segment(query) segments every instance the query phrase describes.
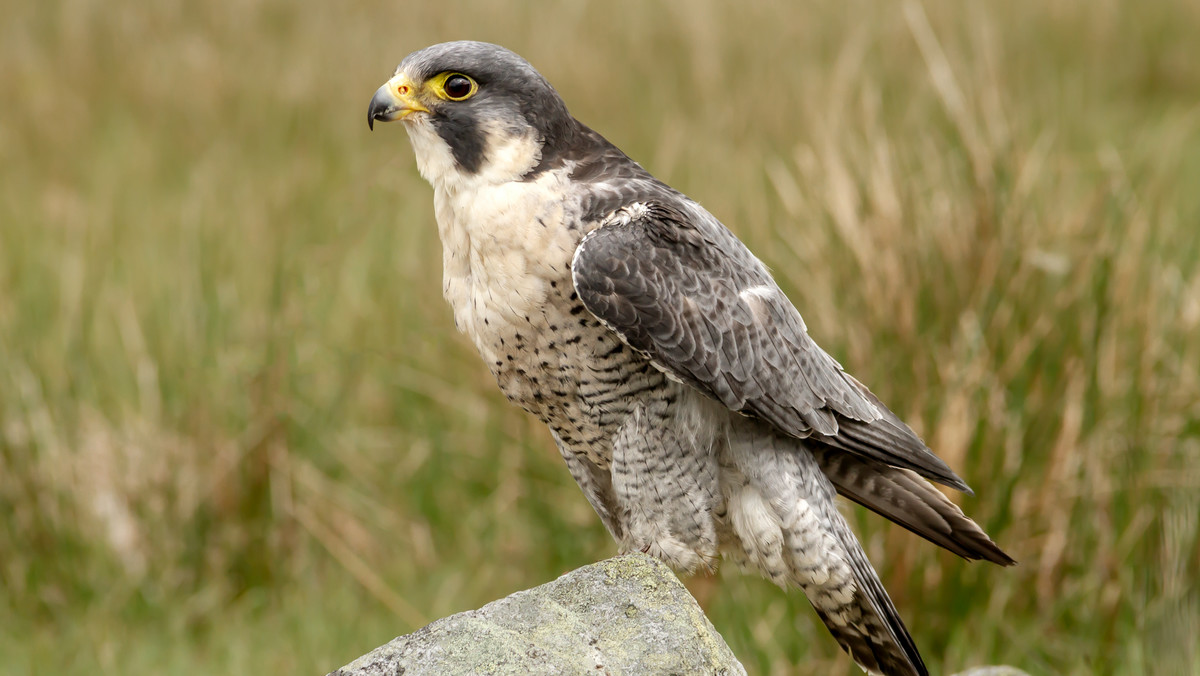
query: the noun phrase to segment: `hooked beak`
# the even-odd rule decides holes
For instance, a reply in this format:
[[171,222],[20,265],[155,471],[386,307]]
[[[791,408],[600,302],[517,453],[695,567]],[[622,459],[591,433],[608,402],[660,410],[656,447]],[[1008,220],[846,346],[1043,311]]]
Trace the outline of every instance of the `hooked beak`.
[[385,122],[403,119],[414,112],[428,112],[430,111],[416,99],[416,88],[405,74],[397,74],[376,91],[370,102],[367,116],[369,128],[373,129],[373,123],[377,120]]

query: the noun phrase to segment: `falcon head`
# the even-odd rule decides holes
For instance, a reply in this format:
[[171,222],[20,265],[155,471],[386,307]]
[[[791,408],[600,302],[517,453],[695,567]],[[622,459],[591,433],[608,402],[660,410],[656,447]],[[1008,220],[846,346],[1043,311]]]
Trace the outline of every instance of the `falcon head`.
[[393,77],[377,90],[368,106],[368,124],[372,129],[374,121],[403,121],[412,142],[421,174],[435,186],[471,178],[500,181],[521,177],[571,142],[577,125],[557,92],[529,63],[515,53],[496,45],[471,40],[437,44],[410,54],[398,66]]

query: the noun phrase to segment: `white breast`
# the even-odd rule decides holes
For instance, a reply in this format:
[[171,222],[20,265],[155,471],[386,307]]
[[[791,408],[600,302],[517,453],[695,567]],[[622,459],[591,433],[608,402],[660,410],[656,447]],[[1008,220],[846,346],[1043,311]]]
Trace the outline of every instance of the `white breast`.
[[487,161],[476,175],[459,172],[446,144],[427,125],[408,125],[421,174],[433,185],[435,213],[443,246],[444,296],[453,308],[457,328],[470,337],[484,358],[492,363],[500,336],[538,319],[553,280],[569,279],[569,264],[579,236],[564,224],[568,168],[545,172],[532,182],[517,180],[541,159],[535,139],[494,133],[489,138]]
[[526,323],[539,313],[549,291],[549,281],[566,278],[576,242],[570,230],[563,226],[564,208],[555,176],[549,176],[530,184],[513,182],[479,187],[475,190],[452,193],[441,191],[435,192],[435,207],[443,249],[444,271],[444,295],[454,310],[456,325],[475,341],[482,352],[492,332],[516,323]]

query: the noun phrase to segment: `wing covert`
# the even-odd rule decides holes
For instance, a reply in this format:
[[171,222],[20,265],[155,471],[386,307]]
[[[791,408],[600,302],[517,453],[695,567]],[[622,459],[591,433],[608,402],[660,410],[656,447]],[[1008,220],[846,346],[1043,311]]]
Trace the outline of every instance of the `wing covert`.
[[728,230],[701,208],[688,203],[640,202],[618,210],[579,244],[572,265],[573,284],[584,307],[669,375],[704,392],[732,410],[762,418],[787,433],[915,471],[925,477],[962,490],[970,490],[918,437],[810,338],[802,318],[761,263]]

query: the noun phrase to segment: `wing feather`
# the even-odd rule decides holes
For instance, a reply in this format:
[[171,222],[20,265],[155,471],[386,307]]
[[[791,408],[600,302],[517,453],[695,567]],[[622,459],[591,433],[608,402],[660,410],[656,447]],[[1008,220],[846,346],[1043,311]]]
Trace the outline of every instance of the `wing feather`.
[[735,411],[762,418],[786,433],[913,471],[929,479],[964,491],[970,489],[902,422],[812,340],[801,317],[761,263],[718,221],[697,205],[672,194],[662,201],[636,203],[618,210],[579,244],[572,265],[574,286],[585,308],[618,334],[628,345],[649,356],[657,368],[707,394]]

